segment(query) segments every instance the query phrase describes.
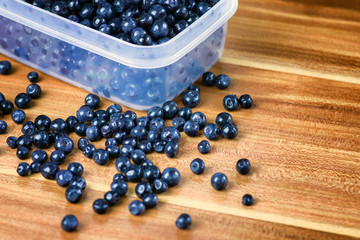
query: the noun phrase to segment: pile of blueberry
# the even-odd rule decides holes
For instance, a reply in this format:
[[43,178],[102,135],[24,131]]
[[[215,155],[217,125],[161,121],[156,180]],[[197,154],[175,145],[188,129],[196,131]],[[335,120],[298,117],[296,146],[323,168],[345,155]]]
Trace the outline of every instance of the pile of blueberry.
[[[222,137],[232,139],[238,135],[238,130],[230,113],[223,112],[217,115],[215,123],[207,123],[206,116],[200,112],[192,112],[193,103],[199,101],[199,87],[191,86],[183,96],[189,104],[181,109],[174,101],[167,101],[161,107],[157,106],[150,109],[145,116],[138,117],[134,111],[123,111],[121,105],[113,104],[105,110],[97,109],[100,103],[100,99],[97,95],[89,94],[85,97],[84,104],[77,111],[75,116],[70,116],[65,120],[60,118],[52,120],[44,115],[37,116],[34,121],[23,122],[22,131],[23,135],[19,137],[11,136],[7,138],[7,145],[13,149],[17,148],[16,155],[20,160],[27,159],[33,146],[37,149],[32,152],[31,157],[33,161],[30,166],[27,162],[21,162],[18,166],[17,171],[20,176],[27,176],[32,173],[40,173],[46,179],[55,180],[59,186],[66,187],[65,196],[68,202],[75,203],[80,201],[87,184],[83,176],[84,168],[79,162],[71,162],[66,169],[59,169],[65,162],[67,155],[71,153],[75,146],[68,134],[74,132],[80,137],[77,143],[78,149],[82,151],[85,157],[90,158],[98,165],[108,164],[110,159],[116,159],[115,166],[118,171],[114,176],[109,190],[100,198],[93,202],[93,209],[96,214],[105,214],[111,206],[116,205],[121,197],[125,196],[128,190],[128,182],[136,182],[135,192],[139,200],[132,201],[129,205],[129,212],[134,215],[141,215],[145,210],[156,207],[158,203],[158,194],[166,192],[168,188],[179,184],[181,177],[180,172],[175,168],[166,168],[163,172],[145,155],[152,152],[165,153],[168,157],[173,158],[179,154],[179,142],[182,132],[191,137],[197,136],[202,128],[206,138],[210,140],[218,140]],[[213,188],[219,191],[225,189],[228,183],[228,177],[219,171],[212,176],[211,181]],[[74,231],[79,223],[74,215],[66,215],[61,224],[65,231]],[[205,162],[201,159],[196,157],[190,164],[190,168],[193,173],[199,175],[205,171]],[[251,168],[249,160],[241,158],[236,165],[237,171],[243,175],[248,174]],[[181,214],[176,222],[176,226],[182,229],[190,228],[191,220],[189,215]],[[0,92],[0,108],[3,114],[11,113],[13,107],[11,102],[5,100],[4,96]],[[201,154],[206,154],[211,151],[209,141],[203,140],[198,145],[198,149]],[[15,123],[22,123],[25,117],[24,113],[14,111],[12,116]],[[17,97],[15,103],[17,107],[29,107],[23,97]],[[245,194],[242,201],[244,205],[253,205],[253,199],[251,195]],[[106,139],[104,148],[96,148],[92,143],[103,138]],[[37,73],[32,72],[28,74],[28,79],[34,83],[39,79]],[[4,74],[11,72],[5,67],[7,63],[0,62],[0,72]],[[55,150],[51,152],[48,162],[48,154],[43,150],[48,148],[53,144]],[[172,126],[164,126],[167,119],[172,119]],[[11,103],[11,110],[2,110]],[[26,94],[31,100],[32,96],[28,90]],[[0,121],[0,130],[3,124]]]
[[109,34],[125,41],[140,45],[154,45],[164,43],[175,36],[186,28],[204,14],[220,0],[127,0],[66,0],[60,1],[38,0],[23,0],[33,5],[44,9],[53,13],[97,30],[103,33]]

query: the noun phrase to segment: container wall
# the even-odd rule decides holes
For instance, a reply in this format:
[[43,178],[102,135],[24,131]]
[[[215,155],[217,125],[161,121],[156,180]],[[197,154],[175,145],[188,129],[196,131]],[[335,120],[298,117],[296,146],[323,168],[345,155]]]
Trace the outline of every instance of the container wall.
[[33,29],[0,15],[0,52],[39,70],[69,83],[95,93],[132,108],[144,110],[174,98],[194,82],[220,58],[224,47],[227,27],[226,23],[218,29],[209,37],[176,62],[170,65],[159,68],[147,69],[140,69],[127,66],[111,60]]

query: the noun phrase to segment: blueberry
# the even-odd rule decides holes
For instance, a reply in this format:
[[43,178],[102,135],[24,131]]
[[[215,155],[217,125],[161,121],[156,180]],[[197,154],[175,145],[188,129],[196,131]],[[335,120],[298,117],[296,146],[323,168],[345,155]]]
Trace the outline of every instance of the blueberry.
[[155,20],[151,26],[149,30],[150,34],[153,39],[159,39],[167,36],[169,32],[169,27],[166,21],[162,20]]
[[33,135],[36,129],[35,124],[33,122],[29,121],[28,121],[24,123],[22,127],[22,130],[21,130],[23,134],[31,136],[32,135]]
[[70,186],[76,186],[80,188],[82,190],[84,190],[86,187],[86,182],[84,178],[79,176],[75,176],[71,179],[70,184]]
[[115,34],[120,32],[121,30],[121,19],[119,18],[113,18],[109,20],[108,24],[112,33]]
[[238,161],[236,165],[236,169],[241,175],[245,175],[249,173],[251,169],[250,161],[247,159],[244,158],[239,160]]
[[142,117],[137,118],[136,121],[137,126],[145,128],[145,129],[149,129],[150,121],[151,120],[147,117],[142,116]]
[[138,145],[138,149],[139,149],[146,153],[147,155],[147,153],[151,153],[153,151],[153,147],[151,142],[147,140],[142,140]]
[[45,163],[48,157],[47,153],[43,150],[36,150],[32,153],[31,157],[34,162],[36,162]]
[[236,96],[237,95],[233,95],[232,94],[225,96],[223,100],[223,104],[224,108],[228,111],[233,111],[239,109],[239,102]]
[[153,183],[153,191],[158,194],[162,193],[167,191],[168,187],[168,186],[167,182],[162,180],[163,179],[155,179]]
[[119,172],[125,173],[127,169],[128,168],[132,165],[129,158],[127,157],[120,157],[116,160],[115,164],[116,168]]
[[80,19],[79,18],[77,15],[73,14],[69,15],[66,17],[70,20],[78,23]]
[[163,129],[161,133],[161,139],[167,141],[174,141],[178,142],[180,138],[180,132],[176,129],[173,127],[167,127]]
[[189,120],[192,114],[192,111],[190,107],[184,107],[180,109],[179,108],[178,115],[177,113],[178,117],[180,117],[186,120],[187,121]]
[[21,176],[28,176],[30,173],[30,166],[29,164],[25,162],[21,162],[21,164],[20,162],[17,168],[17,173]]
[[143,170],[150,166],[154,166],[153,162],[151,160],[147,159],[145,159],[141,164],[141,166]]
[[150,183],[148,182],[140,182],[136,185],[135,189],[135,192],[138,197],[138,198],[142,199],[144,195],[148,193],[152,193],[152,187]]
[[199,126],[197,122],[190,120],[186,122],[184,126],[184,131],[188,136],[193,137],[197,136],[199,131]]
[[15,98],[14,102],[17,107],[23,109],[29,108],[30,107],[31,99],[29,94],[23,93],[19,93]]
[[60,150],[64,151],[65,154],[69,154],[73,149],[74,148],[74,144],[72,140],[68,137],[61,137],[57,139],[56,138],[54,146],[56,150]]
[[131,33],[131,39],[133,42],[134,43],[140,45],[150,45],[151,42],[149,41],[148,43],[148,35],[146,31],[142,28],[139,27],[135,28],[134,28]]
[[191,217],[187,214],[183,213],[185,214],[181,214],[177,219],[176,222],[176,226],[180,229],[188,229],[191,225],[192,221]]
[[205,169],[205,165],[204,161],[198,158],[195,159],[191,162],[190,167],[192,172],[198,175],[203,173]]
[[82,122],[90,122],[94,117],[94,112],[92,107],[88,106],[85,105],[78,110],[76,114],[79,121]]
[[76,123],[74,127],[74,129],[75,133],[79,136],[86,136],[87,125],[85,123],[81,122],[77,123]]
[[115,180],[117,181],[113,181],[110,187],[111,187],[111,190],[117,192],[120,196],[124,196],[126,193],[128,189],[128,184],[123,180]]
[[156,132],[160,132],[162,130],[165,125],[165,121],[162,119],[158,117],[154,118],[150,121],[150,130],[152,130]]
[[138,200],[136,200],[132,201],[129,205],[129,210],[131,214],[136,216],[141,214],[145,211],[145,207],[144,203]]
[[62,229],[68,232],[72,232],[75,231],[78,225],[78,221],[76,217],[77,216],[71,215],[66,215],[63,219],[61,223],[61,225]]
[[111,29],[109,25],[107,24],[102,24],[99,26],[99,30],[98,28],[99,32],[101,32],[106,34],[110,34],[111,33]]
[[228,123],[222,127],[221,132],[222,136],[226,138],[231,139],[235,138],[238,134],[238,130],[236,125],[233,123]]
[[198,145],[198,149],[200,153],[205,154],[210,152],[210,145],[208,141],[206,140],[201,141]]
[[99,5],[96,11],[96,14],[99,16],[101,16],[107,19],[109,19],[113,18],[115,14],[115,10],[112,5],[112,4],[106,2],[103,4]]
[[228,183],[228,179],[226,175],[220,172],[216,173],[211,177],[211,183],[214,189],[220,191],[225,189]]
[[89,3],[85,3],[79,11],[78,14],[81,19],[89,19],[93,17],[95,13],[95,8],[93,4]]
[[4,121],[0,120],[0,134],[2,134],[6,132],[7,127],[7,123]]
[[135,19],[134,19],[131,17],[127,17],[122,21],[121,26],[121,27],[124,33],[129,33],[134,29],[135,29],[137,24]]
[[6,141],[8,145],[11,149],[13,149],[17,148],[18,144],[17,141],[18,143],[18,139],[16,137],[12,136],[11,136],[9,137],[8,137]]
[[11,115],[12,119],[15,123],[19,124],[23,123],[24,120],[26,116],[24,111],[20,109],[16,109],[18,110],[13,111]]
[[149,166],[145,168],[144,169],[143,174],[143,178],[148,181],[151,182],[152,182],[156,179],[160,178],[161,174],[161,173],[158,167],[156,166]]
[[178,105],[173,101],[166,101],[162,106],[162,107],[164,111],[164,118],[167,119],[171,119],[175,117],[176,116],[179,109]]
[[104,194],[104,199],[108,202],[109,206],[113,206],[117,204],[119,202],[120,198],[120,197],[119,193],[118,193],[114,191],[109,191]]
[[132,151],[134,150],[133,146],[129,145],[130,144],[126,144],[122,146],[120,150],[120,156],[127,157],[129,157],[130,156]]
[[180,117],[176,117],[172,119],[172,123],[174,128],[179,131],[180,131],[180,132],[184,130],[184,126],[186,122],[185,119],[184,119]]
[[109,155],[109,157],[114,158],[119,157],[120,155],[120,148],[116,145],[117,146],[112,145],[114,146],[110,146],[106,147],[106,151],[108,151]]
[[18,146],[16,154],[18,158],[22,160],[28,158],[29,153],[29,149],[27,147],[23,146]]
[[84,168],[81,163],[76,162],[72,162],[68,165],[67,169],[75,176],[82,176],[84,169]]
[[175,185],[179,184],[181,177],[179,171],[175,168],[166,168],[163,172],[161,178],[164,182],[166,182],[169,187],[175,186]]
[[82,196],[83,192],[78,186],[72,185],[66,188],[65,194],[67,201],[71,203],[75,203],[79,202]]
[[192,85],[186,90],[189,91],[195,91],[200,94],[200,87],[196,85]]
[[114,138],[119,145],[121,143],[125,140],[126,136],[126,132],[122,131],[118,132],[117,131],[114,135]]
[[110,119],[109,118],[109,114],[110,115],[107,111],[101,109],[96,111],[95,112],[94,114],[96,115],[93,117],[104,118],[106,120]]
[[189,16],[189,12],[185,5],[182,5],[178,6],[174,12],[174,14],[175,18],[180,19],[187,19]]
[[14,108],[13,103],[7,100],[5,100],[0,103],[0,108],[1,112],[5,115],[10,114],[13,110]]
[[146,157],[145,153],[141,150],[139,149],[137,149],[131,152],[131,157],[134,163],[139,165],[144,161]]
[[33,71],[31,73],[30,71],[27,75],[28,80],[33,83],[34,83],[38,82],[39,76],[37,72]]
[[158,204],[158,198],[156,194],[152,193],[148,193],[143,196],[142,200],[146,208],[148,208],[148,209],[156,207]]
[[72,181],[73,175],[70,171],[66,170],[61,170],[56,173],[56,181],[58,185],[62,187],[65,187],[69,186],[71,179]]
[[46,131],[42,130],[38,130],[33,134],[32,141],[35,146],[39,148],[46,148],[50,146],[50,137],[48,133]]
[[93,152],[92,157],[92,158],[95,162],[96,163],[100,165],[104,165],[108,162],[109,158],[109,154],[106,150],[102,149],[97,149]]
[[23,135],[19,137],[17,143],[18,146],[22,146],[29,147],[32,145],[32,138],[30,136],[26,135]]
[[120,181],[121,180],[125,180],[125,178],[123,174],[121,173],[116,173],[113,177],[113,182]]
[[200,129],[202,129],[206,124],[206,117],[203,113],[199,112],[196,112],[191,115],[190,120],[195,121],[197,123],[198,123]]
[[107,200],[103,199],[98,199],[93,202],[93,208],[94,212],[98,214],[102,214],[106,213],[109,207],[109,204]]
[[209,139],[210,140],[215,140],[219,139],[220,135],[221,135],[221,131],[219,127],[215,124],[213,123],[209,123],[211,124],[207,124],[204,129],[204,133],[205,137]]
[[223,112],[219,114],[218,114],[216,118],[216,123],[219,127],[223,128],[222,127],[225,125],[229,123],[231,124],[233,121],[232,117],[229,113]]
[[50,126],[51,122],[50,118],[48,116],[44,115],[39,115],[39,116],[35,118],[34,123],[37,129],[42,130],[48,130]]
[[146,135],[146,133],[147,133],[145,128],[140,126],[135,126],[137,127],[132,128],[130,134],[130,136],[135,138],[138,140],[136,141],[140,141],[144,139],[145,139]]
[[119,33],[121,34],[117,34],[116,37],[117,38],[122,40],[126,42],[130,42],[130,38],[128,34],[124,33]]
[[230,84],[230,79],[227,75],[221,74],[219,75],[215,78],[215,84],[217,88],[222,90],[227,88]]
[[87,126],[86,135],[87,137],[91,142],[99,140],[100,136],[100,131],[98,127],[90,126],[88,128]]
[[253,101],[251,97],[249,96],[251,95],[245,94],[243,95],[241,95],[239,99],[239,103],[241,107],[247,109],[251,107],[252,107],[253,103]]
[[179,146],[177,142],[175,141],[169,141],[165,146],[165,147],[164,151],[167,156],[171,158],[173,158],[177,156],[179,152]]
[[197,20],[197,18],[198,20],[200,16],[196,13],[194,12],[190,12],[189,14],[189,18],[186,19],[186,21],[190,24],[191,24]]
[[147,136],[147,140],[151,142],[152,143],[153,143],[158,140],[160,139],[160,132],[154,131],[155,130],[150,130],[149,132],[148,130]]
[[83,151],[88,144],[89,144],[89,140],[86,138],[79,138],[78,141],[78,149],[82,151]]
[[109,106],[106,111],[107,111],[109,115],[111,115],[115,113],[121,113],[122,111],[122,107],[118,104],[114,104],[110,106]]
[[157,0],[142,0],[140,5],[142,9],[146,11],[152,6],[157,3]]
[[139,182],[141,180],[143,172],[141,166],[137,165],[132,165],[128,167],[127,167],[125,171],[125,178],[130,182]]
[[147,117],[151,119],[157,118],[161,118],[161,120],[164,116],[164,111],[161,107],[155,106],[151,108],[150,108],[147,113]]
[[160,19],[162,20],[166,18],[167,14],[166,9],[162,6],[158,4],[154,4],[156,5],[153,5],[149,8],[148,13],[152,16],[154,20],[158,20]]
[[177,34],[181,32],[186,29],[189,25],[190,24],[186,21],[184,20],[180,20],[176,22],[173,25],[173,30],[175,34]]
[[167,141],[161,140],[156,140],[153,145],[153,147],[154,151],[160,153],[164,152],[166,144],[167,144]]
[[88,94],[85,98],[85,105],[87,105],[93,108],[95,108],[100,104],[100,100],[99,96],[98,96],[94,94]]
[[196,107],[200,102],[200,97],[199,93],[193,90],[187,90],[182,96],[182,101],[184,105],[189,107],[192,108]]
[[11,70],[11,63],[8,61],[0,61],[0,74],[5,75],[10,74]]
[[54,120],[53,120],[50,125],[50,129],[53,133],[58,134],[64,132],[66,132],[68,128],[68,125],[67,124],[63,119],[59,118]]
[[31,171],[32,173],[36,173],[40,172],[41,166],[42,164],[39,162],[32,162],[30,165]]
[[42,93],[41,88],[38,84],[34,83],[31,84],[27,87],[26,92],[30,97],[30,98],[35,99],[39,98],[40,97]]
[[79,0],[69,0],[68,3],[68,9],[72,12],[78,12],[76,11],[80,10],[81,4],[83,1]]
[[137,118],[137,116],[135,112],[129,110],[125,112],[124,112],[123,116],[125,117],[123,118],[128,118],[132,120],[133,121],[135,121]]
[[152,25],[154,20],[152,15],[148,13],[145,12],[140,15],[138,25],[143,28],[146,28]]
[[75,130],[75,124],[76,124],[80,121],[74,116],[70,116],[65,120],[66,122],[68,127],[67,131],[70,132],[74,132]]
[[42,164],[41,169],[40,171],[43,177],[47,179],[55,179],[56,175],[56,174],[59,170],[59,166],[56,164],[52,162],[46,162]]
[[242,204],[246,206],[250,206],[252,205],[254,201],[253,196],[249,194],[245,194],[244,196],[243,194],[242,200]]
[[50,157],[50,161],[58,165],[60,165],[64,163],[65,161],[66,155],[64,151],[59,149],[60,150],[56,150],[51,153]]
[[204,14],[209,10],[210,10],[211,6],[206,2],[199,2],[196,6],[196,11],[200,16]]
[[67,16],[69,14],[69,10],[67,4],[67,2],[65,1],[57,1],[53,3],[52,8],[52,12],[58,15],[63,16]]
[[6,100],[4,95],[0,92],[0,103]]

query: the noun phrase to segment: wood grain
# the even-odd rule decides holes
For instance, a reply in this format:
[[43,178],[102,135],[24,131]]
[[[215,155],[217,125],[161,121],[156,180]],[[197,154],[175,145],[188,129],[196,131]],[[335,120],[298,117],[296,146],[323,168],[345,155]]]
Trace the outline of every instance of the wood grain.
[[[196,148],[198,142],[206,138],[202,135],[192,139],[182,134],[180,142],[180,154],[174,160],[153,152],[148,157],[162,169],[174,166],[180,170],[182,177],[180,184],[159,197],[160,205],[139,217],[130,216],[127,208],[130,201],[135,199],[134,184],[130,184],[128,196],[104,215],[95,215],[91,208],[93,201],[108,191],[112,177],[116,172],[113,160],[109,165],[101,166],[86,158],[76,149],[69,156],[63,168],[73,161],[81,162],[85,168],[84,176],[88,185],[81,204],[69,204],[64,197],[65,189],[58,187],[55,182],[46,180],[37,174],[24,178],[17,176],[16,169],[19,162],[15,155],[15,151],[7,148],[5,141],[8,136],[21,134],[21,126],[13,123],[9,116],[1,116],[9,125],[8,133],[0,136],[0,239],[221,239],[360,239],[360,131],[358,125],[360,115],[359,54],[359,4],[332,0],[253,1],[240,0],[238,12],[229,22],[228,36],[224,56],[212,69],[216,74],[227,73],[232,79],[231,87],[223,91],[198,84],[201,88],[201,104],[193,110],[205,112],[209,122],[214,122],[216,115],[224,110],[221,103],[226,94],[251,94],[256,104],[252,109],[232,112],[233,118],[239,129],[239,136],[234,140],[211,141],[211,154],[200,156]],[[32,107],[26,111],[27,120],[34,120],[36,116],[46,113],[52,119],[74,115],[83,102],[86,92],[41,73],[42,98],[34,101]],[[10,76],[0,76],[0,90],[12,101],[18,92],[24,92],[28,83],[25,76],[32,69],[9,58],[15,67]],[[61,230],[60,221],[65,214],[75,214],[80,220],[79,231],[70,234]],[[210,184],[211,174],[222,171],[230,178],[226,191],[220,192],[213,190]],[[250,158],[253,168],[249,176],[240,176],[235,170],[235,162],[242,157]],[[175,219],[185,211],[193,217],[193,225],[190,230],[182,231],[175,228]],[[207,171],[201,176],[192,174],[189,167],[190,161],[199,156],[205,161]],[[256,199],[253,207],[242,207],[241,198],[244,193],[251,193]],[[101,108],[105,108],[113,103],[103,98]],[[105,144],[103,140],[95,143],[99,148]],[[70,134],[75,142],[78,138],[75,134]],[[137,111],[140,117],[146,112]],[[182,106],[181,100],[177,97],[176,101]],[[1,54],[0,59],[9,59]]]

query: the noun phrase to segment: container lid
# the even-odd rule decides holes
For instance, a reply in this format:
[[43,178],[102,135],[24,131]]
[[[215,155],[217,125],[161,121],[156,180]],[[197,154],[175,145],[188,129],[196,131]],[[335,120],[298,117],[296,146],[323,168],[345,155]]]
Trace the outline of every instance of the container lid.
[[183,31],[167,42],[159,45],[149,46],[142,46],[129,43],[116,38],[67,19],[32,5],[20,0],[1,0],[0,15],[4,16],[15,21],[41,32],[97,54],[130,67],[147,69],[158,68],[171,64],[177,61],[186,54],[207,38],[227,21],[236,11],[238,4],[238,0],[221,0],[202,16]]

